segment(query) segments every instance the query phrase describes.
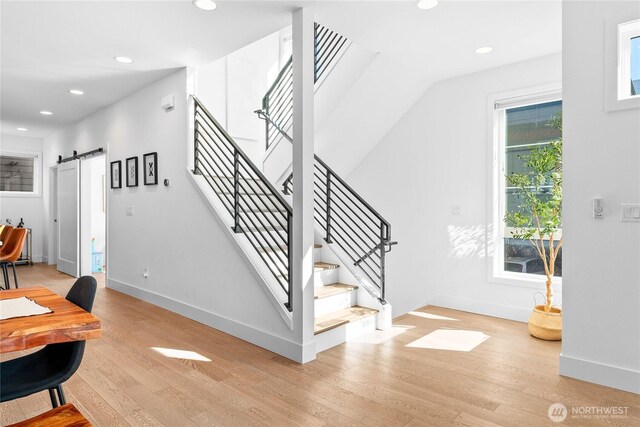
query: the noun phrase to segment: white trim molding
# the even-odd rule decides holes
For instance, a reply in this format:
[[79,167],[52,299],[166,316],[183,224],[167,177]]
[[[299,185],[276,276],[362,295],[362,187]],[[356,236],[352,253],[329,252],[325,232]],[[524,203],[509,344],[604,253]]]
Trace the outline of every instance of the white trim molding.
[[173,312],[211,327],[268,350],[299,363],[306,363],[310,353],[314,354],[315,343],[311,342],[306,346],[301,345],[259,329],[171,298],[147,290],[107,277],[107,287]]
[[606,386],[626,391],[633,393],[640,394],[640,372],[624,368],[604,364],[573,357],[562,354],[560,356],[560,375]]

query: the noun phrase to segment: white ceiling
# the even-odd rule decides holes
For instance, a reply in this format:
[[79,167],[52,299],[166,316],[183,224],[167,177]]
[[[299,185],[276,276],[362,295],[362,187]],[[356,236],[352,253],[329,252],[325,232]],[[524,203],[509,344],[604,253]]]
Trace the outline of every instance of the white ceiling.
[[[207,64],[291,23],[291,11],[303,4],[314,8],[317,21],[341,33],[357,43],[395,59],[429,83],[446,78],[557,52],[561,50],[561,3],[557,1],[442,1],[438,7],[427,11],[416,9],[414,1],[219,1],[219,8],[213,12],[204,12],[192,6],[190,0],[164,1],[41,1],[4,1],[0,2],[0,116],[2,133],[41,137],[83,118],[181,67]],[[136,60],[130,65],[116,63],[113,56],[130,56]],[[478,56],[473,50],[484,45],[493,46],[494,52]],[[79,97],[68,94],[70,88],[84,89],[85,95]],[[40,116],[39,110],[54,111],[51,117]],[[17,132],[16,127],[27,127],[29,132]]]

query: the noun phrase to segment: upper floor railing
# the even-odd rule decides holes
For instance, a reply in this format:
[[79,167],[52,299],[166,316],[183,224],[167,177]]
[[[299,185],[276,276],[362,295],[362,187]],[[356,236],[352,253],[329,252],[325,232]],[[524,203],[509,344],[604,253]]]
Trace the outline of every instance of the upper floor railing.
[[[292,124],[293,108],[293,58],[291,57],[286,63],[278,75],[276,79],[263,98],[262,103],[262,110],[257,110],[256,113],[264,113],[270,117],[272,121],[266,121],[265,128],[266,150],[270,147],[281,133],[286,133]],[[347,43],[347,39],[339,34],[321,25],[316,23],[314,27],[314,82],[318,82],[321,77],[327,72],[337,59],[340,53]]]

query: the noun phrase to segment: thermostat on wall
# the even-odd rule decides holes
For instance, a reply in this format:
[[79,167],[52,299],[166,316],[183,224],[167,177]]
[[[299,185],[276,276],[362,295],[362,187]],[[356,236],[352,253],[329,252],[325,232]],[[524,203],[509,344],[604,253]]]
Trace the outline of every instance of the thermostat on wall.
[[173,95],[169,95],[164,97],[161,99],[161,108],[166,112],[173,110],[175,105],[174,101],[174,97]]

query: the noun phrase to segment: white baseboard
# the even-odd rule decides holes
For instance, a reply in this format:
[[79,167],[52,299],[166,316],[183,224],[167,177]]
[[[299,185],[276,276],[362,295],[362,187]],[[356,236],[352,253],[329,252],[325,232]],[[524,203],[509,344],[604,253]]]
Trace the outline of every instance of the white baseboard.
[[256,345],[299,363],[305,363],[315,358],[315,351],[312,358],[309,350],[314,348],[315,343],[310,343],[305,346],[298,344],[256,328],[242,323],[164,296],[125,283],[111,278],[107,278],[107,287],[166,309]]
[[48,256],[42,256],[41,262],[42,262],[48,265],[49,264],[49,260]]
[[560,354],[560,375],[606,386],[633,393],[640,394],[640,372],[618,367],[585,360]]
[[486,301],[447,295],[437,295],[429,300],[425,305],[432,305],[484,315],[522,322],[527,322],[531,312],[531,308],[526,309],[519,307],[497,304]]

